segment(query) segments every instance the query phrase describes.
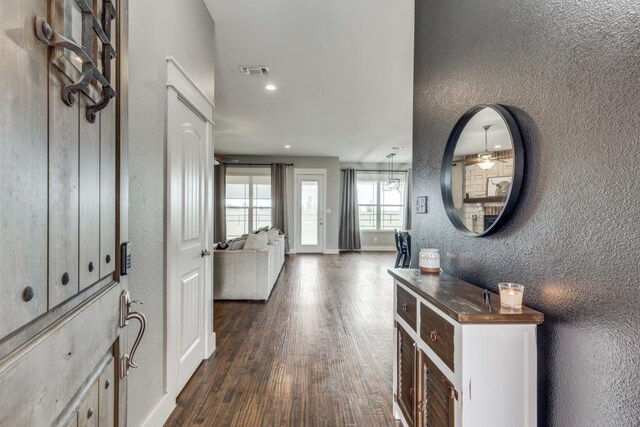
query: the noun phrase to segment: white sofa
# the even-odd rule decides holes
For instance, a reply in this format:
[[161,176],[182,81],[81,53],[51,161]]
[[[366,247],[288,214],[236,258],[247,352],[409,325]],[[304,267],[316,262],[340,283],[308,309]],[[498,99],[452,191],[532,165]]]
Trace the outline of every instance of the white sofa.
[[272,244],[263,249],[257,250],[214,250],[214,300],[267,300],[278,278],[284,264],[285,254],[285,236],[277,236]]

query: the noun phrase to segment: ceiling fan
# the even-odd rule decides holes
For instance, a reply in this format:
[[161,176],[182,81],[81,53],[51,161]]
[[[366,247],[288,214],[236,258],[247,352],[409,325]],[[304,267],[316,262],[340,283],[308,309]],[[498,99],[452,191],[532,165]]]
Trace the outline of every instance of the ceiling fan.
[[504,160],[497,158],[494,152],[488,150],[488,130],[493,125],[484,125],[483,128],[485,132],[485,150],[477,155],[476,159],[467,159],[467,164],[471,165],[476,164],[481,168],[485,170],[491,169],[495,164],[497,162],[507,163]]

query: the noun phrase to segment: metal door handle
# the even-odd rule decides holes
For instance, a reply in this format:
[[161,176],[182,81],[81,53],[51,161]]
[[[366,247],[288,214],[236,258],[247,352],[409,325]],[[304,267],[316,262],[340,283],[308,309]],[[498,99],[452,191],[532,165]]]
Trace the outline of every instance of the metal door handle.
[[204,248],[201,252],[201,257],[210,256],[211,254],[211,252],[209,250],[205,249]]
[[128,290],[123,290],[120,297],[120,327],[124,327],[128,325],[129,320],[134,319],[140,322],[140,328],[130,352],[125,354],[121,359],[120,363],[121,373],[121,379],[128,375],[129,368],[138,368],[134,361],[134,357],[146,329],[146,318],[143,313],[135,311],[131,311],[131,305],[136,304],[143,304],[141,301],[137,300],[132,301]]

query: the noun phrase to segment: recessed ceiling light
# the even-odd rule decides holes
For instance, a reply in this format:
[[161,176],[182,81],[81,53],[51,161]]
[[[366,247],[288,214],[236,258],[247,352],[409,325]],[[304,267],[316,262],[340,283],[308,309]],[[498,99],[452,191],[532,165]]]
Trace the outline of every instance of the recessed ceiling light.
[[395,146],[397,147],[392,147],[393,150],[401,151],[404,147],[403,147]]
[[501,148],[501,145],[495,145],[494,148]]
[[284,147],[285,149],[289,149],[292,147],[289,145],[285,145]]
[[265,86],[265,89],[269,91],[274,91],[278,88],[276,86],[272,84],[269,84]]

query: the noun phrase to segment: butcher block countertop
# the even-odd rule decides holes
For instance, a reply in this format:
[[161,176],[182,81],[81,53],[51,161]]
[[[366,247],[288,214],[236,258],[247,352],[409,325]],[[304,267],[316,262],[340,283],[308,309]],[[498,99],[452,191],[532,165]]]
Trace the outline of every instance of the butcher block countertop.
[[[483,289],[444,273],[438,274],[426,274],[417,269],[389,269],[389,274],[401,283],[436,307],[454,320],[462,324],[541,324],[545,318],[542,313],[525,306],[518,310],[506,308],[500,305],[500,298],[498,294],[491,293],[490,306],[483,304]],[[525,287],[525,300],[527,295]]]

